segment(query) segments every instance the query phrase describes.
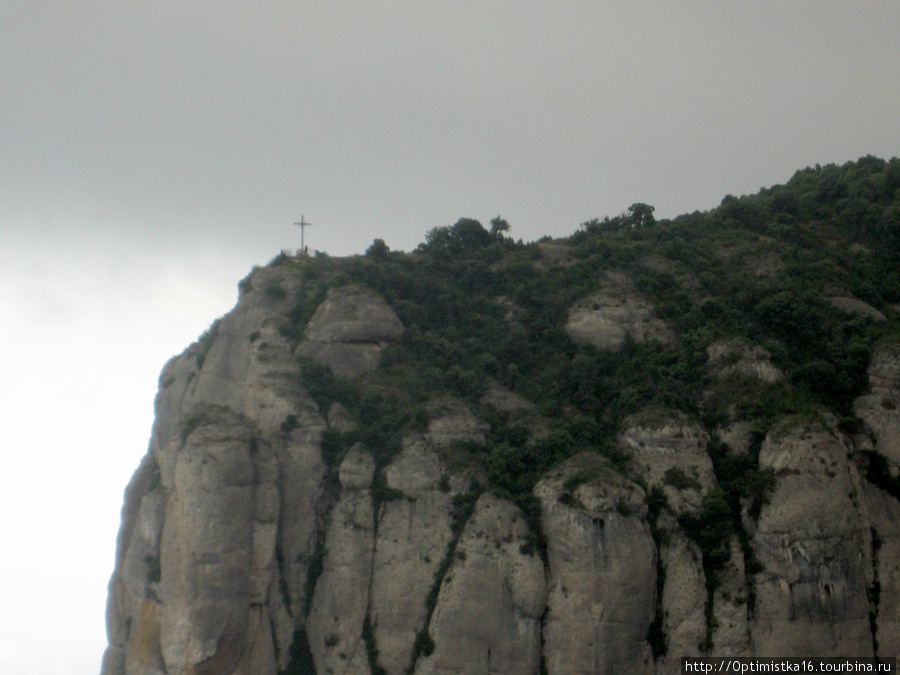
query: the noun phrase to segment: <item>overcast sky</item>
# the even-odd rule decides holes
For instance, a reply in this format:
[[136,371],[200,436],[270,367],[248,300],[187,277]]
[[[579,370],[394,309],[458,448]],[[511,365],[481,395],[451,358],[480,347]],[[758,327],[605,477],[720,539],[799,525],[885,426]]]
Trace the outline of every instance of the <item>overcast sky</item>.
[[656,205],[658,218],[712,208],[728,193],[739,195],[782,182],[807,165],[900,155],[900,2],[531,2],[99,2],[0,2],[0,422],[3,426],[0,515],[4,554],[0,557],[0,672],[22,675],[97,674],[104,643],[103,613],[124,486],[146,449],[158,372],[167,358],[180,351],[235,302],[237,280],[287,247],[299,246],[299,216],[311,221],[306,244],[334,255],[361,254],[377,236],[394,249],[413,250],[429,229],[467,218],[506,217],[516,238],[569,235],[590,218],[617,214],[637,200]]

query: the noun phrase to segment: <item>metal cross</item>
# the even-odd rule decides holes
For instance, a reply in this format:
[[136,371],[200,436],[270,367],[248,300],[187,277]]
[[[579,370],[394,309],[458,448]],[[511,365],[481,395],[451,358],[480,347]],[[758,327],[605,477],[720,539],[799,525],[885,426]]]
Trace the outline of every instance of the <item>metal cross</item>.
[[301,227],[301,251],[306,254],[307,250],[304,242],[304,232],[306,227],[311,225],[311,223],[305,221],[303,214],[301,217],[301,221],[293,224]]

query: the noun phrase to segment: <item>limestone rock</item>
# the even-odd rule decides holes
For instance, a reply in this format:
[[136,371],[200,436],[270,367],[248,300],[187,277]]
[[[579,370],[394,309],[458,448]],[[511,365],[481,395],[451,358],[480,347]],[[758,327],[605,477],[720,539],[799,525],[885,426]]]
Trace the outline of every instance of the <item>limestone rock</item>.
[[299,369],[278,327],[286,308],[278,293],[266,293],[268,287],[296,292],[296,276],[275,267],[255,273],[234,310],[213,325],[201,339],[167,364],[161,377],[150,452],[130,485],[119,541],[117,568],[112,580],[108,618],[111,639],[103,674],[119,673],[262,672],[286,666],[292,637],[302,614],[307,565],[315,547],[319,504],[323,483],[319,441],[326,424],[301,385]]
[[600,457],[581,454],[566,462],[539,482],[534,492],[541,502],[542,526],[546,536],[549,568],[546,617],[544,623],[544,656],[549,675],[587,675],[606,672],[651,673],[654,667],[646,635],[655,611],[657,553],[646,519],[645,497],[643,490],[606,466]]
[[[702,552],[668,510],[663,510],[657,518],[655,525],[659,543],[661,592],[659,599],[665,647],[665,654],[656,660],[656,675],[680,674],[680,658],[684,656],[701,656],[706,653],[724,656],[751,655],[748,619],[748,600],[743,555],[739,539],[735,534],[729,542],[730,555],[716,571],[714,580],[707,579]],[[713,581],[711,597],[709,588]]]
[[878,649],[878,654],[882,656],[900,654],[900,502],[876,488],[864,483],[864,503],[871,525],[871,539],[873,569],[869,584],[870,607],[875,621],[875,639]]
[[632,339],[638,342],[653,340],[668,344],[674,342],[674,334],[665,323],[654,315],[651,305],[638,294],[626,276],[609,272],[596,292],[577,302],[570,308],[565,330],[574,342],[592,344],[602,351],[616,352],[623,348],[627,339]]
[[842,311],[852,314],[864,316],[872,319],[878,322],[886,322],[887,320],[884,314],[864,301],[855,298],[842,296],[840,297],[832,297],[828,298],[828,302],[833,306]]
[[347,453],[339,468],[339,481],[344,490],[365,490],[371,488],[375,467],[375,462],[371,455],[356,447]]
[[323,342],[308,341],[300,344],[297,349],[297,353],[308,357],[321,364],[329,367],[334,374],[344,377],[354,377],[375,371],[378,367],[383,346],[376,343],[357,343]]
[[676,525],[672,524],[668,527],[670,532],[660,548],[660,563],[665,575],[661,598],[664,633],[666,637],[666,658],[657,665],[656,674],[670,673],[675,674],[680,672],[680,658],[687,656],[700,656],[707,632],[705,607],[707,598],[706,581],[703,569],[701,552]]
[[221,661],[235,661],[246,646],[253,542],[252,520],[253,506],[253,471],[250,451],[252,432],[240,418],[224,409],[213,409],[205,416],[199,427],[188,436],[184,448],[175,460],[173,493],[167,504],[160,548],[160,564],[164,572],[159,585],[159,597],[164,608],[160,620],[162,654],[169,672],[186,674]]
[[496,382],[489,382],[487,390],[480,402],[509,415],[509,423],[519,425],[528,431],[532,439],[539,439],[545,437],[549,432],[549,424],[539,413],[535,405]]
[[439,459],[421,435],[404,439],[402,452],[386,469],[388,486],[405,494],[408,498],[388,501],[382,505],[379,516],[373,567],[370,602],[370,615],[379,652],[379,664],[391,675],[403,675],[411,663],[416,635],[426,628],[426,601],[434,583],[434,578],[452,538],[452,493],[440,489],[442,469]]
[[752,543],[753,549],[764,571],[755,575],[756,609],[751,625],[755,655],[814,654],[825,656],[872,656],[872,642],[868,617],[866,581],[871,565],[868,523],[860,511],[859,480],[855,467],[847,458],[847,450],[827,422],[813,420],[788,420],[770,432],[760,452],[760,467],[774,470],[778,476],[777,484],[768,504],[763,507]]
[[306,338],[313,341],[355,343],[392,341],[400,337],[403,332],[403,327],[396,314],[376,292],[359,286],[346,286],[329,289],[325,300],[312,317],[306,329]]
[[453,562],[443,582],[428,632],[434,643],[433,653],[419,658],[415,672],[420,675],[512,673],[536,675],[540,667],[541,622],[545,598],[544,564],[530,543],[530,532],[522,513],[510,503],[484,493],[478,501],[457,545]]
[[430,436],[426,434],[410,434],[403,439],[400,453],[388,466],[385,471],[389,486],[400,491],[404,494],[415,499],[421,495],[436,490],[443,474],[442,464],[430,441]]
[[[306,611],[306,588],[310,562],[315,557],[320,517],[320,504],[323,498],[326,471],[320,449],[321,430],[314,428],[306,430],[301,427],[291,431],[290,436],[286,441],[281,460],[281,511],[279,521],[277,546],[282,559],[281,578],[290,600],[290,610],[299,617]],[[294,620],[280,625],[282,632],[279,637],[279,644],[288,646],[295,629]],[[279,612],[279,616],[284,617],[284,612]],[[274,596],[280,598],[280,593]]]
[[489,429],[488,425],[475,417],[468,406],[461,402],[454,399],[443,398],[429,403],[428,410],[429,414],[428,433],[429,440],[437,446],[444,447],[457,443],[467,442],[472,443],[485,443],[485,434]]
[[354,422],[348,410],[342,404],[335,402],[330,406],[327,416],[327,422],[329,427],[340,433],[347,433],[354,430],[358,427]]
[[[269,609],[265,606],[251,605],[248,626],[247,650],[237,662],[237,666],[234,671],[234,675],[256,675],[262,673],[277,673],[277,666],[276,655],[273,647],[274,641],[272,622],[269,616]],[[229,665],[226,660],[223,665],[226,669]]]
[[716,342],[707,347],[708,362],[715,376],[720,379],[726,379],[736,374],[758,379],[764,382],[771,383],[777,382],[783,379],[783,374],[771,361],[771,354],[763,347],[756,345],[752,345],[745,341],[735,339]]
[[[675,673],[678,658],[711,646],[714,655],[886,655],[900,651],[900,507],[888,481],[876,487],[859,475],[870,451],[883,454],[895,476],[900,469],[900,345],[879,346],[869,367],[870,391],[855,402],[864,425],[849,437],[831,418],[787,419],[770,429],[759,455],[760,467],[776,475],[775,488],[756,521],[745,507],[741,531],[723,543],[731,555],[709,580],[689,524],[716,483],[705,429],[679,411],[647,409],[625,421],[616,444],[629,461],[614,465],[596,453],[581,452],[542,475],[530,497],[516,496],[528,516],[509,500],[482,491],[492,450],[490,421],[524,429],[530,441],[547,436],[552,425],[529,400],[493,381],[478,403],[437,395],[424,402],[428,426],[404,433],[397,456],[387,458],[388,447],[345,446],[352,439],[371,438],[352,400],[320,407],[305,389],[291,318],[297,297],[318,288],[291,262],[257,271],[242,284],[239,304],[162,371],[150,448],[127,488],[107,611],[109,642],[101,675],[270,675],[297,672],[370,673],[373,658],[387,674],[538,673],[543,660],[548,673]],[[336,373],[360,378],[360,389],[385,384],[365,377],[404,328],[382,297],[356,285],[332,290],[307,327],[298,352],[332,365]],[[623,275],[609,274],[595,294],[572,307],[567,328],[572,338],[613,352],[630,339],[671,341],[672,335]],[[708,353],[713,385],[727,400],[728,378],[738,374],[771,384],[782,378],[763,349],[735,340],[712,344]],[[752,422],[733,416],[717,433],[738,455],[755,456],[761,439]],[[654,660],[649,639],[652,625],[655,648],[663,636],[668,651]],[[469,500],[481,494],[467,523]],[[539,517],[541,540],[529,524]]]
[[[108,609],[108,622],[111,626],[119,626],[129,618],[145,615],[151,610],[143,602],[154,594],[159,578],[160,537],[165,516],[165,496],[159,484],[159,470],[152,456],[146,456],[132,479],[126,494],[126,503],[123,512],[123,522],[119,540],[117,568],[118,572],[110,586],[110,599]],[[123,632],[112,636],[111,645],[124,649],[128,634]]]
[[864,422],[867,430],[875,439],[875,449],[889,460],[896,472],[900,467],[900,344],[886,344],[876,349],[868,370],[870,388],[867,394],[858,398],[854,404],[854,411]]
[[675,514],[697,514],[703,498],[716,483],[712,462],[706,450],[708,435],[698,424],[691,422],[682,414],[669,411],[646,410],[626,420],[624,430],[620,437],[620,445],[631,456],[635,472],[643,478],[649,487],[660,487],[665,495],[669,506]]
[[370,456],[360,451],[350,451],[340,467],[343,488],[339,501],[331,513],[322,572],[317,581],[308,621],[309,644],[318,672],[332,672],[369,674],[367,650],[363,638],[363,626],[368,610],[368,598],[374,548],[374,518],[372,500],[367,486],[371,484],[374,462]]
[[359,286],[346,286],[329,290],[324,301],[316,311],[305,330],[305,340],[298,348],[298,352],[330,367],[335,374],[350,377],[362,375],[373,371],[377,368],[381,352],[387,344],[399,338],[404,329],[400,320],[384,299],[373,291]]
[[758,433],[753,422],[745,420],[737,420],[720,426],[716,429],[715,434],[721,442],[725,444],[733,454],[738,456],[743,455],[750,451],[755,442],[759,441]]
[[729,559],[717,574],[718,583],[713,594],[713,632],[711,636],[712,653],[722,656],[750,656],[752,653],[749,628],[749,593],[744,555],[737,535],[731,537]]

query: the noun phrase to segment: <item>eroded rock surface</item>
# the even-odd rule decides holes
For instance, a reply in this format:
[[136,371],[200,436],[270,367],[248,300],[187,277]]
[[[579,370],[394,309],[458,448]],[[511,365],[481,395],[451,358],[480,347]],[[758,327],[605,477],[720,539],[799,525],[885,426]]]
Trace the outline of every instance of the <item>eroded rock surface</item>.
[[359,286],[346,286],[329,289],[325,300],[312,317],[305,331],[306,340],[298,347],[300,353],[330,367],[335,374],[349,377],[362,375],[371,372],[377,368],[381,352],[385,346],[402,335],[404,328],[393,309],[377,294],[370,290]]
[[432,675],[508,673],[537,674],[540,666],[541,620],[545,604],[545,581],[542,561],[530,541],[530,531],[522,513],[514,505],[484,493],[477,503],[455,549],[453,561],[443,581],[428,631],[434,646],[433,653],[419,659],[415,673],[423,675]]
[[713,343],[707,348],[708,362],[715,376],[720,379],[726,379],[736,374],[757,379],[769,383],[777,382],[783,379],[783,374],[771,361],[771,354],[763,347],[756,345],[752,345],[743,340],[726,340]]
[[545,660],[549,674],[587,675],[602,672],[653,673],[653,663],[647,635],[655,610],[657,568],[656,549],[646,518],[645,494],[641,488],[612,470],[596,457],[583,455],[573,458],[538,484],[534,492],[541,502],[542,524],[547,537],[548,575],[547,614],[544,623]]
[[873,647],[866,587],[872,571],[870,523],[861,509],[860,479],[854,464],[848,461],[848,449],[828,421],[802,420],[786,423],[769,433],[760,453],[760,466],[774,470],[778,477],[776,488],[761,513],[752,546],[763,571],[755,575],[756,608],[751,625],[755,653],[762,655],[816,653],[825,656],[872,656]]
[[326,542],[322,573],[318,580],[308,620],[309,641],[317,671],[367,674],[369,670],[366,648],[363,638],[363,629],[367,614],[374,548],[374,515],[370,490],[375,468],[373,457],[361,450],[354,449],[347,454],[340,467],[341,497],[331,513]]
[[[632,416],[604,448],[566,448],[569,459],[542,473],[531,495],[494,494],[486,487],[496,423],[507,423],[530,449],[559,431],[522,395],[491,381],[479,401],[461,401],[444,393],[418,405],[415,419],[396,440],[376,435],[371,447],[358,409],[313,398],[305,387],[296,351],[361,382],[377,363],[382,347],[400,337],[403,327],[383,298],[359,285],[333,289],[299,337],[288,329],[295,297],[309,291],[301,275],[275,266],[256,272],[245,286],[238,306],[163,370],[150,449],[127,489],[108,606],[109,643],[102,675],[272,675],[303,672],[417,674],[522,673],[612,673],[675,673],[684,655],[889,655],[900,648],[900,502],[884,480],[878,486],[866,478],[870,459],[881,455],[894,476],[900,464],[900,346],[883,345],[869,367],[870,391],[855,402],[862,424],[851,430],[825,415],[785,419],[761,432],[752,420],[734,418],[721,428],[719,439],[687,413],[659,408]],[[623,277],[608,276],[596,295],[571,308],[567,330],[573,338],[613,352],[629,339],[670,341],[671,335]],[[739,503],[713,563],[701,545],[710,503],[728,498],[709,452],[720,439],[744,462],[755,462],[772,483],[759,503]],[[735,374],[775,384],[782,377],[759,347],[729,341],[709,347],[710,376],[719,385]]]
[[405,673],[411,664],[417,634],[426,629],[427,601],[443,558],[452,539],[452,493],[441,489],[443,469],[439,458],[424,436],[406,438],[401,453],[386,469],[387,486],[402,493],[405,497],[385,502],[380,513],[376,544],[370,605],[371,618],[379,651],[379,664],[391,675]]
[[889,461],[895,474],[900,468],[900,345],[888,344],[876,349],[868,370],[870,391],[856,400],[854,408],[856,413],[864,422],[875,441],[875,449]]
[[697,514],[703,498],[716,483],[712,462],[707,452],[708,435],[698,424],[677,413],[648,410],[626,420],[625,427],[619,442],[632,459],[635,473],[644,479],[649,487],[658,487],[663,491],[669,505],[676,514]]
[[674,334],[668,326],[654,314],[652,306],[635,290],[626,276],[616,273],[610,273],[602,280],[599,290],[577,302],[570,308],[565,330],[573,341],[592,344],[602,351],[619,352],[624,346],[628,338],[639,342],[654,340],[664,343],[674,343]]

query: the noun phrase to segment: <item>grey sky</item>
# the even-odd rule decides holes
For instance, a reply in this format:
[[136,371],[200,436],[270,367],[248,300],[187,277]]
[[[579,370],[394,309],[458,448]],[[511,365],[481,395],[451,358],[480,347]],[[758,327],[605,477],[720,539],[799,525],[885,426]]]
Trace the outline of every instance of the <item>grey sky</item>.
[[2,26],[2,152],[0,184],[3,224],[117,229],[146,242],[217,240],[264,256],[294,236],[289,224],[304,212],[318,229],[309,232],[313,246],[338,254],[362,251],[376,235],[407,251],[423,240],[424,231],[468,215],[486,220],[501,212],[521,238],[569,234],[585,219],[620,212],[636,200],[653,203],[663,217],[713,206],[727,193],[742,194],[785,179],[802,166],[900,152],[900,127],[896,122],[900,84],[900,6],[892,2],[676,3],[526,2],[230,3],[4,3]]
[[307,244],[335,255],[362,252],[377,236],[396,249],[412,250],[430,229],[467,217],[505,216],[516,238],[569,235],[587,219],[617,214],[637,200],[654,204],[660,217],[714,207],[727,193],[742,194],[789,179],[795,170],[815,163],[845,162],[870,153],[886,158],[900,154],[900,2],[533,2],[397,2],[0,2],[0,354],[3,370],[0,405],[4,429],[0,530],[6,533],[0,576],[6,618],[0,619],[0,672],[34,675],[96,674],[103,645],[102,617],[123,487],[146,447],[157,375],[167,357],[180,350],[234,302],[237,279],[300,239],[294,223],[303,213],[312,223]]

